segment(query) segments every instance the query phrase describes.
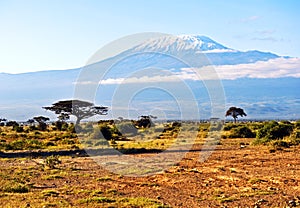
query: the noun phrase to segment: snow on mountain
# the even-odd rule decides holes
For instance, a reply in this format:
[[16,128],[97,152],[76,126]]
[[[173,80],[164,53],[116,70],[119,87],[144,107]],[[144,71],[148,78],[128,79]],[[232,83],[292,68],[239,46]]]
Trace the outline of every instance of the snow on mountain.
[[200,52],[201,51],[203,52],[213,50],[225,51],[229,51],[233,50],[222,45],[205,36],[195,35],[179,35],[177,36],[165,36],[160,38],[152,39],[149,40],[138,46],[134,48],[134,51],[139,51],[137,52],[146,51],[153,51],[173,53],[175,52],[188,51]]
[[[148,63],[145,65],[152,65],[158,62],[162,63],[166,63],[168,67],[172,65],[169,61],[164,59],[167,57],[163,57],[163,54],[171,55],[180,59],[186,61],[191,64],[195,67],[199,67],[207,65],[232,65],[239,64],[254,63],[258,61],[267,61],[275,58],[279,58],[279,56],[275,54],[267,52],[255,51],[241,51],[230,48],[223,45],[215,41],[208,37],[199,35],[180,35],[176,36],[164,36],[159,38],[151,39],[124,52],[126,54],[130,54],[147,52],[162,53],[160,54],[156,54],[156,58],[152,53],[151,59],[149,54],[143,56],[149,56],[143,60],[147,59]],[[134,60],[132,61],[137,63],[140,61]],[[173,65],[172,67],[178,68]]]
[[179,35],[178,37],[182,39],[184,41],[195,46],[194,49],[202,51],[214,50],[218,49],[220,50],[224,49],[223,50],[230,49],[214,41],[208,37],[204,36],[196,35]]

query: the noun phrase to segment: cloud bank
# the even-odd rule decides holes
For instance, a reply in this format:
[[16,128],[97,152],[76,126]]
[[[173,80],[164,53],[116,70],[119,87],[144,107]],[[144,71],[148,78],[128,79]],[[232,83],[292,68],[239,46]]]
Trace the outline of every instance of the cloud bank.
[[76,84],[86,85],[95,84],[105,85],[120,84],[149,83],[162,82],[176,82],[186,80],[192,80],[196,81],[201,80],[213,80],[217,79],[226,80],[234,80],[240,78],[278,78],[289,77],[300,78],[300,58],[277,58],[275,59],[271,59],[267,61],[260,61],[253,63],[249,64],[227,65],[207,66],[200,68],[183,68],[179,71],[168,73],[168,76],[164,73],[153,76],[150,76],[146,74],[138,77],[116,78],[109,78],[102,80],[99,83],[85,82],[74,83]]
[[271,59],[267,61],[259,61],[255,63],[248,64],[228,65],[215,66],[216,71],[219,75],[220,79],[229,79],[246,78],[244,77],[251,78],[274,78],[291,77],[300,78],[300,58],[277,58],[275,59]]

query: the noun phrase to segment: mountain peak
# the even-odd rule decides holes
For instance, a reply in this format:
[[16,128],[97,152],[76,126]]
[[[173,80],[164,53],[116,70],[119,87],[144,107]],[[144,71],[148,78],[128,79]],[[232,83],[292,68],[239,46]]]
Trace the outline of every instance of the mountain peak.
[[187,51],[200,52],[217,52],[234,51],[234,50],[226,47],[206,36],[198,35],[180,35],[176,36],[166,36],[159,38],[154,39],[150,39],[142,44],[135,47],[134,50],[139,52],[144,51],[150,51],[167,52],[172,54],[175,53]]
[[178,35],[178,37],[182,39],[182,40],[194,45],[196,45],[201,51],[205,51],[219,49],[230,49],[218,43],[210,38],[206,36],[198,35],[188,35],[184,34],[186,35]]

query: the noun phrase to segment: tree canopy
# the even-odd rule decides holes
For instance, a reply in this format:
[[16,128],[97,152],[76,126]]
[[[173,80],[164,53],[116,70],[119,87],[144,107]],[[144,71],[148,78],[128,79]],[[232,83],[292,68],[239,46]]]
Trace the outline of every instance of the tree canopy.
[[43,131],[47,129],[47,126],[46,121],[47,121],[51,120],[47,117],[41,116],[37,116],[33,118],[35,121],[39,123],[39,129]]
[[133,121],[134,125],[138,128],[150,128],[152,126],[153,128],[154,124],[154,122],[153,124],[152,119],[156,119],[158,117],[150,115],[145,116],[143,115],[139,117],[139,120],[135,121]]
[[88,118],[93,116],[96,115],[106,115],[108,110],[108,107],[100,106],[95,106],[93,103],[85,101],[77,100],[65,100],[63,101],[59,101],[53,104],[49,107],[43,107],[44,109],[52,111],[56,114],[60,115],[58,116],[60,120],[65,119],[69,119],[69,116],[73,115],[77,118],[76,123],[76,125],[78,125],[82,119]]
[[232,116],[234,119],[235,124],[236,122],[236,120],[238,116],[244,117],[242,116],[247,116],[247,115],[242,108],[232,107],[230,107],[227,111],[225,116],[227,117],[228,116]]

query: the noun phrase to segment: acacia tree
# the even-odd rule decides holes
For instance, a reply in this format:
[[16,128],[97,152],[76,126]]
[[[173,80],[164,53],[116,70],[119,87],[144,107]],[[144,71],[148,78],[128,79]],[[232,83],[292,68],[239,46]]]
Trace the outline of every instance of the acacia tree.
[[228,116],[232,116],[234,119],[234,123],[236,123],[236,120],[238,116],[244,117],[242,116],[247,116],[247,115],[242,108],[232,107],[230,107],[227,111],[225,116],[227,117]]
[[52,111],[56,114],[59,114],[59,119],[63,118],[67,118],[68,120],[71,115],[72,115],[76,117],[77,118],[75,124],[77,127],[81,120],[87,118],[91,117],[95,115],[106,115],[108,110],[108,107],[100,106],[96,106],[92,103],[86,101],[76,100],[65,100],[63,101],[59,101],[53,104],[49,107],[43,107],[44,109]]
[[37,123],[38,121],[39,127],[39,129],[42,131],[46,130],[47,126],[46,121],[47,121],[51,120],[47,117],[41,116],[37,116],[33,118]]

